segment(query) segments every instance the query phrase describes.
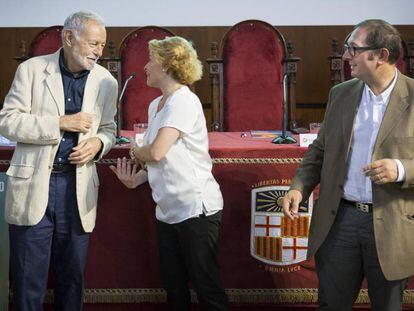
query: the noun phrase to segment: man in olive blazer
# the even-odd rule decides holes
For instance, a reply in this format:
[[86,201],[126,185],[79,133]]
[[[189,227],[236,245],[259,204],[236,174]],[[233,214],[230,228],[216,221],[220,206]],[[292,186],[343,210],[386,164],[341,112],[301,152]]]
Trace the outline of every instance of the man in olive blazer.
[[394,27],[381,20],[368,20],[357,25],[345,45],[344,60],[349,61],[354,79],[340,84],[332,88],[323,123],[317,138],[310,147],[292,182],[290,190],[283,201],[285,215],[292,219],[299,217],[298,206],[301,201],[307,198],[316,186],[320,183],[320,195],[313,212],[309,235],[308,258],[316,255],[316,268],[319,280],[319,310],[352,310],[352,305],[357,297],[363,277],[367,277],[369,292],[373,310],[402,310],[402,293],[408,277],[414,273],[414,124],[414,80],[402,75],[395,67],[401,45],[400,36]]
[[115,140],[115,130],[114,115],[116,110],[117,82],[106,69],[95,63],[102,53],[106,40],[106,32],[100,17],[92,12],[77,12],[67,18],[62,34],[63,48],[53,54],[32,58],[19,65],[13,83],[0,112],[0,133],[17,143],[7,174],[8,182],[6,198],[5,217],[10,226],[10,250],[13,297],[13,308],[17,310],[41,309],[46,288],[48,269],[50,257],[55,274],[55,308],[61,310],[68,306],[73,310],[81,310],[83,299],[83,271],[86,260],[89,234],[93,229],[95,224],[99,181],[94,161],[99,159],[110,150]]

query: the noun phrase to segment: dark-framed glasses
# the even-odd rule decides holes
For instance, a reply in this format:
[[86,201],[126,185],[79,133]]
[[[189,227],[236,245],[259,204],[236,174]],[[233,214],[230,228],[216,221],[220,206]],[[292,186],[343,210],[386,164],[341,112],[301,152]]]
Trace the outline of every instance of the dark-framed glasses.
[[349,44],[345,43],[344,46],[344,54],[346,50],[350,55],[352,57],[353,57],[359,52],[371,50],[376,50],[381,48],[375,47],[366,46],[362,47],[354,46],[350,46]]

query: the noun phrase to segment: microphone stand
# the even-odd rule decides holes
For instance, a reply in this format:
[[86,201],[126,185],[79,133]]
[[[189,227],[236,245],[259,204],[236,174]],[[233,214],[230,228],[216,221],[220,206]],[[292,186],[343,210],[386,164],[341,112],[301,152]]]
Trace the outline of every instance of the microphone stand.
[[286,134],[287,122],[287,83],[288,75],[286,72],[283,77],[283,104],[282,109],[283,109],[282,113],[283,117],[282,122],[282,135],[280,135],[274,139],[273,138],[272,143],[279,144],[291,144],[296,143],[296,140],[292,137]]
[[121,136],[121,122],[122,124],[121,117],[121,103],[127,86],[130,80],[131,80],[136,77],[136,73],[132,73],[125,82],[120,94],[117,105],[117,113],[116,117],[117,121],[116,134],[116,143],[117,145],[121,145],[125,143],[130,143],[129,139]]

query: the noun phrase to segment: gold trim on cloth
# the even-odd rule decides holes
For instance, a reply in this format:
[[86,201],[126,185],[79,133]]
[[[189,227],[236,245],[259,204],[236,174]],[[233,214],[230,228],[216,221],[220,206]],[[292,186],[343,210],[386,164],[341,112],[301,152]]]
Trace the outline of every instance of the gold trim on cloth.
[[[268,304],[289,303],[293,304],[306,303],[313,304],[317,303],[317,297],[318,291],[314,288],[290,288],[286,289],[225,289],[231,303],[263,303]],[[87,303],[166,303],[166,293],[163,289],[157,288],[131,288],[129,289],[85,289],[84,294],[84,302]],[[362,288],[356,302],[358,304],[365,304],[369,303],[368,290]],[[405,290],[403,298],[404,304],[414,304],[414,290]],[[45,299],[46,303],[53,303],[53,291],[48,289]],[[198,302],[195,293],[192,289],[191,292],[192,302]],[[10,294],[10,301],[12,301],[12,294]]]
[[[303,158],[212,158],[212,162],[215,164],[276,164],[280,165],[287,164],[300,164]],[[108,165],[117,163],[117,159],[102,159],[96,162],[96,163],[100,164],[104,164]],[[0,165],[10,165],[10,160],[0,160]]]
[[[212,162],[215,164],[279,164],[277,165],[286,164],[300,164],[303,158],[212,158]],[[117,159],[102,159],[97,162],[100,164],[116,164]]]
[[300,164],[302,160],[302,158],[212,158],[212,162],[215,164]]

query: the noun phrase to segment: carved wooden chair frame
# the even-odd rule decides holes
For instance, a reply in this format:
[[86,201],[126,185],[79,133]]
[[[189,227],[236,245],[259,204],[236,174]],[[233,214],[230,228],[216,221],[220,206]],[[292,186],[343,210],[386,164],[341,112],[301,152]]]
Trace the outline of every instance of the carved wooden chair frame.
[[[211,47],[211,53],[212,57],[206,60],[208,61],[211,83],[212,113],[212,131],[224,131],[224,98],[223,57],[223,46],[229,32],[235,27],[242,23],[255,22],[267,23],[257,20],[245,20],[231,27],[225,34],[222,39],[220,47],[220,57],[218,56],[219,52],[219,46],[217,42],[212,42]],[[296,82],[297,64],[300,60],[300,58],[293,56],[293,45],[290,41],[286,44],[283,36],[276,27],[272,26],[279,35],[282,41],[281,43],[285,49],[284,53],[285,57],[283,61],[284,73],[288,75],[287,83],[288,95],[287,93],[288,105],[288,110],[287,114],[290,129],[297,128],[297,124],[295,116],[296,110],[296,103],[295,90]]]

